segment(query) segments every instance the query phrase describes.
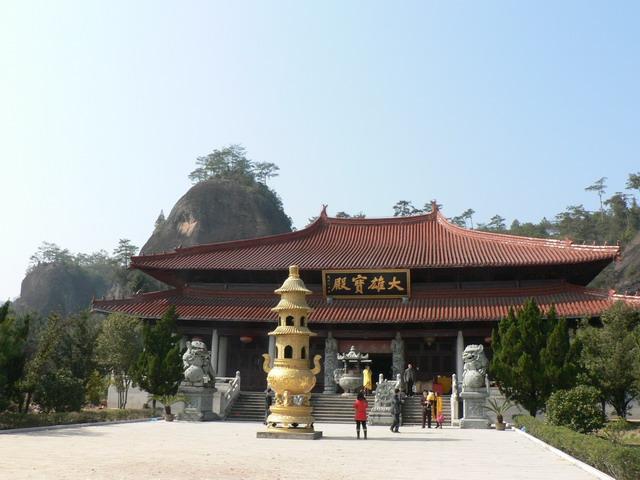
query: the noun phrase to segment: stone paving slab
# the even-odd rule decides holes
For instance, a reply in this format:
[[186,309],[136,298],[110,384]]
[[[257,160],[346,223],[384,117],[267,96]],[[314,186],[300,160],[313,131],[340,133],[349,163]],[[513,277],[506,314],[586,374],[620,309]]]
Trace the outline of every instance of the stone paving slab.
[[255,433],[263,427],[254,423],[228,422],[184,423],[151,422],[97,426],[12,434],[0,436],[0,479],[123,479],[232,479],[236,480],[325,479],[364,478],[368,479],[435,478],[439,480],[482,479],[527,480],[531,479],[594,480],[593,476],[514,432],[498,432],[493,430],[425,429],[418,427],[404,427],[399,434],[391,433],[387,427],[369,427],[369,440],[355,440],[355,425],[317,424],[316,428],[323,431],[324,438],[314,441],[258,439]]

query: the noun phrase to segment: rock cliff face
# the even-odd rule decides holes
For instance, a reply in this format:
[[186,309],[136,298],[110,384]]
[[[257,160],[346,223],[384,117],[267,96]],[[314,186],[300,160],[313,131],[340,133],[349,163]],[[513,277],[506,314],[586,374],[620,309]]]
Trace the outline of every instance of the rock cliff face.
[[108,279],[92,274],[85,269],[76,265],[63,263],[51,263],[37,266],[26,275],[21,284],[21,296],[16,302],[15,308],[19,311],[30,312],[36,312],[44,316],[54,312],[64,316],[89,308],[93,296],[103,296],[109,288]]
[[143,254],[158,253],[172,250],[180,245],[184,247],[207,243],[250,238],[287,232],[291,231],[291,219],[284,213],[280,200],[270,189],[260,183],[244,184],[222,179],[214,179],[196,184],[177,202],[164,222],[158,225],[153,233],[141,250]]
[[[291,231],[291,220],[284,212],[280,201],[276,194],[262,184],[255,182],[242,183],[217,179],[199,183],[191,188],[176,204],[167,219],[158,226],[142,249],[141,253],[154,253],[171,250],[180,245],[185,246],[214,242],[248,238]],[[111,262],[103,265],[85,266],[65,262],[41,264],[33,268],[22,281],[21,295],[13,307],[20,312],[36,312],[45,316],[52,312],[69,315],[90,307],[92,297],[124,298],[138,291],[151,291],[161,289],[163,285],[140,272],[128,270]]]
[[640,291],[640,232],[626,246],[622,252],[620,260],[610,265],[599,275],[593,280],[592,285],[601,288],[611,288],[615,289],[617,293],[635,293]]

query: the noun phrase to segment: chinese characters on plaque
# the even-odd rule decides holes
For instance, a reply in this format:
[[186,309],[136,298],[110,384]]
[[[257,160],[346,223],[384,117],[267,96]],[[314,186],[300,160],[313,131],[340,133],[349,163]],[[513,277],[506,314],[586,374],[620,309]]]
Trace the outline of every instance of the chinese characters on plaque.
[[323,270],[323,288],[325,296],[352,298],[356,297],[371,298],[394,298],[410,296],[410,270]]

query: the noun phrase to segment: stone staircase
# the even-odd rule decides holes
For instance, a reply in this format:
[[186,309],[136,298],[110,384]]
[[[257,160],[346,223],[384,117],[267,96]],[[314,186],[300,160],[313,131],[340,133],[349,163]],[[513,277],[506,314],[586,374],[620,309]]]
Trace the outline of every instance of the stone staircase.
[[[405,425],[421,425],[422,421],[422,408],[420,400],[421,396],[416,395],[411,397],[406,397],[403,407],[402,424]],[[442,406],[445,419],[444,425],[446,426],[451,425],[451,415],[450,396],[444,394],[442,397],[443,402]],[[432,426],[435,426],[435,414],[432,420]]]
[[264,422],[265,402],[265,396],[264,392],[249,392],[241,391],[232,406],[226,420]]
[[[343,397],[338,394],[312,394],[313,415],[318,423],[354,423],[354,413],[353,404],[356,397]],[[374,396],[372,395],[366,397],[369,404],[369,408],[372,408],[374,404]]]
[[[353,404],[355,397],[344,397],[340,395],[312,394],[313,415],[318,423],[352,423],[354,416]],[[228,415],[226,420],[263,422],[264,417],[265,401],[264,392],[240,392]],[[422,418],[422,413],[419,395],[405,398],[402,420],[404,425],[412,425],[421,424]],[[443,407],[445,419],[445,425],[451,425],[450,400],[449,396],[443,396]],[[367,396],[370,408],[374,406],[374,396]]]

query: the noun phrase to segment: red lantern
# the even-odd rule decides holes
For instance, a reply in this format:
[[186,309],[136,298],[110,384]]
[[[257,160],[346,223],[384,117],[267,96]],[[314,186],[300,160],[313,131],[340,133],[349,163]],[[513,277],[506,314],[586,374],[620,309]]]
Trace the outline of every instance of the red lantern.
[[241,336],[239,339],[241,343],[246,344],[248,344],[252,342],[253,341],[253,337],[249,336]]

